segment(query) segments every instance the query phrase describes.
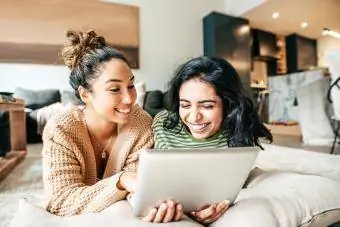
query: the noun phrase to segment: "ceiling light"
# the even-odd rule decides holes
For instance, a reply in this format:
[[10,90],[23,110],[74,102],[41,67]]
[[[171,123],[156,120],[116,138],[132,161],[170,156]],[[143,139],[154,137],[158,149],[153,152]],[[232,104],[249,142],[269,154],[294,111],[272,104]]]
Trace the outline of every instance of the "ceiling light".
[[308,23],[306,22],[302,22],[301,25],[302,28],[306,28],[308,25]]
[[248,33],[250,29],[250,26],[248,25],[244,25],[240,27],[239,26],[238,31],[239,35],[243,35]]
[[279,13],[277,12],[276,12],[272,14],[272,18],[275,19],[277,19],[279,17]]
[[322,32],[322,35],[326,36],[327,34],[328,36],[329,29],[325,28],[324,28]]
[[328,35],[336,38],[340,38],[340,33],[337,32],[329,29],[330,28],[324,28],[322,34],[324,35]]

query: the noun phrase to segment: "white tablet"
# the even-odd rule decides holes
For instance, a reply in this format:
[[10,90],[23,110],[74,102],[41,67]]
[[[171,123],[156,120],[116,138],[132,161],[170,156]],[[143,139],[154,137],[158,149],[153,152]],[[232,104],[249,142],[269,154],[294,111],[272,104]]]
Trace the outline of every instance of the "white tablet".
[[143,216],[154,206],[167,199],[171,199],[182,204],[185,212],[197,210],[203,207],[203,206],[221,202],[227,199],[232,203],[240,191],[248,176],[258,154],[260,149],[256,147],[244,147],[240,148],[210,149],[177,149],[161,150],[151,149],[141,151],[138,173],[136,193],[132,202],[133,212],[135,216]]

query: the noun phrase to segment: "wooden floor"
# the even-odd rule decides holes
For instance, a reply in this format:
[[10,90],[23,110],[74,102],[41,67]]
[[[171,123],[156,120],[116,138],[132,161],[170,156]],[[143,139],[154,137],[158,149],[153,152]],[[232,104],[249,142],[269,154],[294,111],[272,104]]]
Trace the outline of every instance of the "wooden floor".
[[[329,146],[308,146],[303,144],[300,138],[293,136],[273,135],[273,144],[280,146],[295,148],[303,149],[312,151],[317,152],[326,153],[330,153],[331,149],[331,147]],[[335,154],[340,154],[340,145],[338,145],[335,149]]]
[[18,163],[26,156],[27,152],[25,151],[12,151],[8,153],[7,153],[5,157],[0,158],[0,182]]
[[[284,126],[280,125],[273,125],[265,124],[265,125],[271,132],[273,136],[273,144],[280,146],[295,148],[308,150],[316,152],[326,153],[330,153],[332,147],[328,146],[308,146],[303,144],[302,140],[302,136],[301,129],[299,125]],[[338,145],[335,149],[335,154],[340,154],[340,146]]]

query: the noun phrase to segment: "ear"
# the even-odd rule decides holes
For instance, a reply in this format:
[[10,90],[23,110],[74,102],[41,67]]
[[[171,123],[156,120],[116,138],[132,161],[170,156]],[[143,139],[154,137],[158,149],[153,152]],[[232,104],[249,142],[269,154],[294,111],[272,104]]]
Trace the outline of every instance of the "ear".
[[82,101],[86,104],[90,103],[92,100],[92,96],[90,91],[89,91],[85,88],[81,86],[79,86],[78,89],[79,95]]

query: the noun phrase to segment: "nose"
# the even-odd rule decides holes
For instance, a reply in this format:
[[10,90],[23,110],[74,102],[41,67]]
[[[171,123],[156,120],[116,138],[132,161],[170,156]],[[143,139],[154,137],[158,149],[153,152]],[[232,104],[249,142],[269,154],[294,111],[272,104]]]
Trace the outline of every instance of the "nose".
[[199,109],[195,107],[191,109],[189,113],[188,121],[194,123],[198,123],[198,121],[202,119],[202,115],[199,110]]
[[129,91],[125,91],[122,98],[122,102],[125,104],[131,104],[132,103],[132,99],[131,95]]

